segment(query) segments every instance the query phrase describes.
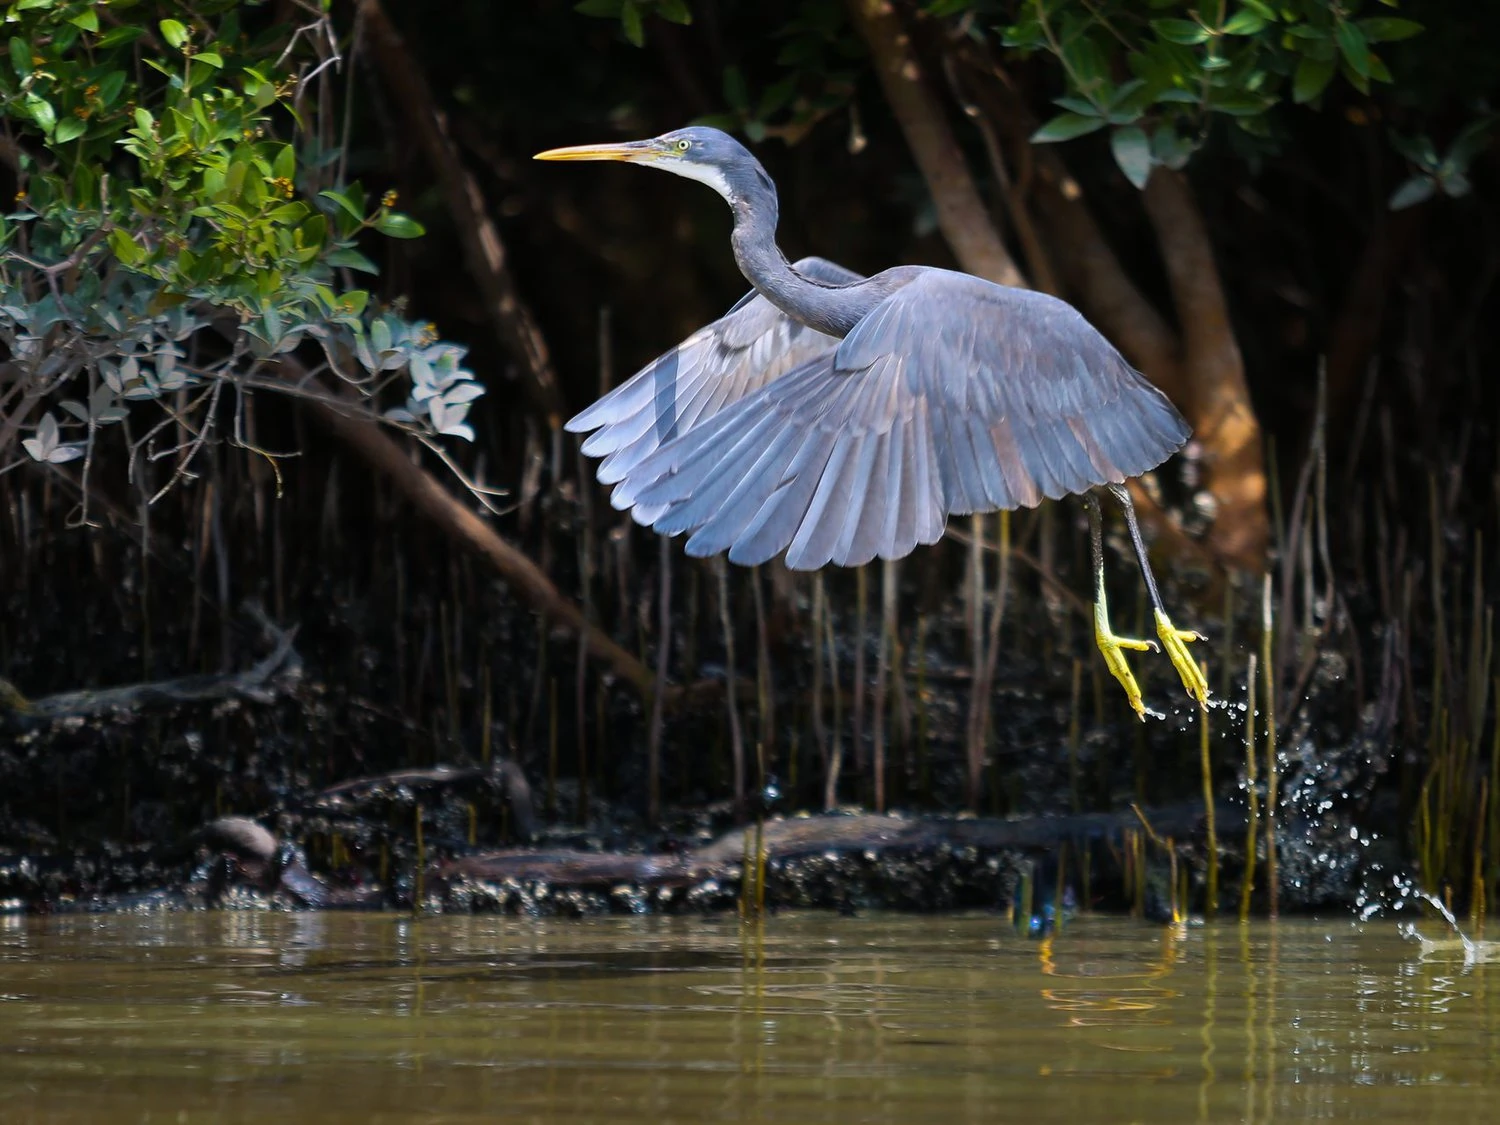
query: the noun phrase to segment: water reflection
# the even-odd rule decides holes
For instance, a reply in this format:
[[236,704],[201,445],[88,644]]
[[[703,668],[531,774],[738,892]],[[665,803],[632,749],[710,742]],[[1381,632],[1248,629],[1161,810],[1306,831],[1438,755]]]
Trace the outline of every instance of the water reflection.
[[[1171,1016],[1164,1009],[1181,994],[1164,983],[1176,960],[1176,951],[1186,932],[1182,925],[1174,925],[1161,930],[1161,955],[1142,964],[1137,957],[1123,956],[1116,961],[1082,960],[1059,967],[1054,937],[1050,937],[1039,944],[1042,974],[1082,983],[1042,988],[1041,995],[1057,1010],[1069,1014],[1067,1022],[1074,1027],[1116,1027],[1128,1029],[1147,1023],[1169,1023]],[[1071,941],[1066,948],[1066,954],[1073,954]]]
[[1490,1119],[1485,1090],[1500,1081],[1494,965],[1425,959],[1390,926],[1341,922],[1169,928],[1087,917],[1043,943],[1019,939],[996,918],[778,916],[757,929],[729,919],[604,919],[584,921],[245,913],[148,918],[64,918],[0,925],[0,1078],[5,1114],[34,1121],[157,1117],[294,1121],[463,1120],[500,1115],[546,1120],[674,1121],[706,1118],[917,1122],[1052,1118],[1109,1122]]

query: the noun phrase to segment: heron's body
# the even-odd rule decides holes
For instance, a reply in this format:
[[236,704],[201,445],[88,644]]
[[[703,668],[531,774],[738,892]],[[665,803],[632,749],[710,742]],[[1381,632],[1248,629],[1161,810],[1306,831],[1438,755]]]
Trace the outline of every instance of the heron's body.
[[[651,164],[704,182],[724,196],[735,216],[731,242],[738,265],[755,288],[722,318],[691,336],[567,423],[570,430],[590,433],[583,452],[603,458],[599,479],[614,486],[612,503],[663,534],[687,533],[689,555],[728,553],[732,561],[753,565],[781,555],[793,570],[898,558],[942,536],[947,516],[1020,507],[1121,483],[1154,468],[1181,447],[1190,431],[1173,405],[1067,302],[935,267],[901,266],[865,278],[816,257],[789,264],[776,246],[777,200],[773,184],[750,152],[718,130],[692,128],[644,142],[552,150],[549,159],[618,159]],[[1206,695],[1197,667],[1180,650],[1187,635],[1170,627],[1150,582],[1161,637],[1194,695]],[[1118,648],[1141,644],[1114,637],[1104,617],[1101,578],[1096,631],[1116,676],[1131,677]],[[1144,710],[1132,678],[1121,679],[1138,713]]]

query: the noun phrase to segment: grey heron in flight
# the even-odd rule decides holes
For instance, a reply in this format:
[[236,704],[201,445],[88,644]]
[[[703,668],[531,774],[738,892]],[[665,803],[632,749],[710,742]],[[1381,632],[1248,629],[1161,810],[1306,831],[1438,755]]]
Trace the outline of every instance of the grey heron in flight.
[[1199,634],[1175,627],[1164,609],[1124,481],[1153,469],[1181,448],[1191,431],[1175,407],[1069,304],[1053,297],[938,268],[899,266],[866,278],[817,257],[789,263],[775,244],[779,202],[773,182],[755,157],[732,137],[711,127],[688,127],[649,140],[551,149],[536,155],[541,160],[607,160],[643,164],[708,184],[733,211],[732,252],[754,289],[718,320],[693,334],[568,422],[570,432],[590,432],[582,451],[602,459],[598,479],[613,486],[612,504],[663,535],[690,533],[685,551],[699,558],[727,551],[732,562],[753,566],[784,554],[786,566],[801,570],[898,558],[943,537],[947,516],[1025,507],[1077,493],[1088,509],[1094,570],[1096,643],[1137,714],[1146,717],[1141,693],[1122,650],[1152,650],[1155,642],[1118,636],[1110,625],[1105,594],[1100,505],[1091,489],[1105,487],[1121,506],[1154,611],[1157,636],[1191,696],[1206,703],[1207,681],[1185,646]]

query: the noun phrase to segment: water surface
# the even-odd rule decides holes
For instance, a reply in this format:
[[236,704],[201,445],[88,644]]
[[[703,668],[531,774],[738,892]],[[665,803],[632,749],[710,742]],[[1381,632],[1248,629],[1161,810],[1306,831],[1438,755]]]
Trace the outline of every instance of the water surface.
[[1021,939],[996,917],[778,915],[759,932],[730,918],[527,919],[336,914],[219,913],[144,917],[0,918],[0,1121],[261,1122],[672,1121],[988,1122],[1059,1117],[1073,1122],[1500,1121],[1500,965],[1422,958],[1391,923],[1287,922],[1168,929],[1122,919],[1084,918],[1047,943]]

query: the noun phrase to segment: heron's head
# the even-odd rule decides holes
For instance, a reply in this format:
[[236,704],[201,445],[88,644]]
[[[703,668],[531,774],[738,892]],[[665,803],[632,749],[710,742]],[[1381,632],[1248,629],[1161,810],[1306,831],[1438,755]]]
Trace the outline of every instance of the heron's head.
[[706,183],[731,202],[746,195],[751,187],[769,186],[770,181],[754,156],[734,138],[716,128],[693,126],[666,133],[652,139],[620,143],[576,146],[552,149],[536,154],[537,160],[568,160],[615,161],[642,164]]

